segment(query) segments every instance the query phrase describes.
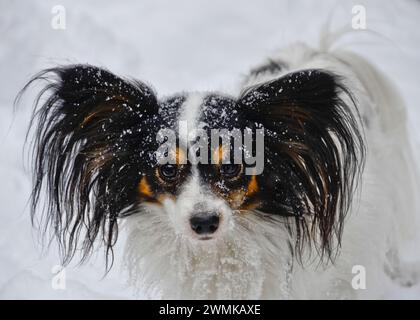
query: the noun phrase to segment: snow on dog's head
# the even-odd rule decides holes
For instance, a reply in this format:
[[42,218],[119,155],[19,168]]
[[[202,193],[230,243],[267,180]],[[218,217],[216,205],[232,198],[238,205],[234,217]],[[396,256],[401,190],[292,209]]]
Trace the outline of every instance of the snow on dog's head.
[[[338,77],[321,69],[305,70],[294,72],[248,87],[237,98],[215,93],[185,93],[159,100],[151,88],[139,81],[120,78],[105,70],[84,64],[46,70],[31,81],[51,79],[40,95],[51,93],[34,115],[36,126],[34,145],[35,183],[32,201],[33,214],[37,208],[40,192],[46,187],[47,201],[44,224],[52,227],[58,237],[66,263],[72,258],[80,243],[86,258],[99,235],[110,254],[117,238],[117,228],[121,220],[133,225],[130,231],[156,240],[156,246],[163,246],[161,239],[180,239],[193,246],[210,248],[221,243],[230,244],[237,235],[243,243],[260,243],[261,238],[273,238],[273,226],[290,239],[286,246],[297,256],[306,243],[316,246],[321,257],[325,252],[330,258],[334,247],[334,240],[340,240],[343,220],[349,205],[356,177],[363,159],[363,142],[350,104],[351,96]],[[169,130],[174,133],[174,147],[161,150],[169,136],[162,139],[162,131]],[[237,251],[246,252],[244,245]],[[167,161],[161,162],[162,155]]]

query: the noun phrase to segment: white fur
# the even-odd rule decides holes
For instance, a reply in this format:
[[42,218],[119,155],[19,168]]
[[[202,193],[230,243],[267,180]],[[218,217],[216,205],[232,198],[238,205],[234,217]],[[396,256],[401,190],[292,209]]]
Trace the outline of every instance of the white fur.
[[[139,213],[127,219],[125,223],[129,231],[126,253],[126,263],[132,285],[152,298],[191,298],[246,299],[266,298],[270,299],[355,298],[380,298],[387,295],[401,276],[402,267],[398,258],[400,247],[415,237],[416,215],[415,198],[418,193],[415,178],[415,170],[406,134],[404,105],[387,79],[368,62],[355,54],[343,51],[315,51],[303,45],[296,45],[273,58],[285,61],[291,67],[283,73],[309,68],[322,68],[342,75],[356,97],[360,113],[364,120],[366,140],[368,150],[365,170],[345,224],[340,253],[334,264],[322,265],[314,257],[304,256],[302,266],[292,259],[288,245],[289,240],[284,219],[260,219],[258,215],[237,214],[201,184],[196,171],[177,199],[164,202],[164,209],[155,205],[149,205],[139,208]],[[195,240],[187,225],[189,215],[197,202],[220,211],[222,216],[220,235],[209,241]],[[367,290],[356,290],[350,285],[354,276],[351,269],[356,265],[363,265],[366,270]],[[249,80],[248,84],[264,81],[282,74],[277,74]],[[194,114],[182,116],[192,121],[197,118],[197,108],[192,108]],[[191,99],[188,104],[192,101],[197,105],[197,99]]]
[[205,95],[205,93],[197,92],[189,93],[186,100],[183,104],[180,113],[179,121],[183,121],[187,124],[189,132],[197,128],[198,124],[198,120],[201,113],[201,106],[203,98]]

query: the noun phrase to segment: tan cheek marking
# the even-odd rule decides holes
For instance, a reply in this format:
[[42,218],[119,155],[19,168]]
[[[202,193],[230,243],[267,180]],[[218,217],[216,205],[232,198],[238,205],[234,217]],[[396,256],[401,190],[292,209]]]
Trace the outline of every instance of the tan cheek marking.
[[[255,175],[253,175],[250,180],[247,190],[244,196],[244,200],[255,194],[258,190],[258,183]],[[253,201],[244,205],[243,205],[238,209],[241,211],[246,212],[247,210],[251,210],[257,208],[259,203],[258,199],[254,199]]]
[[151,198],[153,197],[153,193],[151,190],[150,185],[149,185],[145,176],[143,176],[138,186],[138,190],[141,195]]
[[258,191],[258,183],[255,175],[253,175],[250,180],[247,190],[246,195],[248,197],[252,195]]
[[148,202],[161,205],[165,200],[170,199],[174,200],[175,199],[173,195],[169,194],[158,194],[155,198],[153,193],[151,190],[150,186],[147,181],[147,179],[144,175],[141,180],[139,184],[138,189],[139,193],[146,198],[145,201]]
[[240,207],[244,201],[245,199],[246,194],[245,190],[239,190],[241,191],[236,191],[231,193],[229,196],[228,201],[232,208],[235,209]]
[[240,207],[239,211],[242,212],[246,212],[250,210],[256,209],[258,207],[259,203],[258,201],[254,201],[246,205]]
[[258,201],[252,201],[251,203],[247,204],[244,206],[242,206],[245,200],[255,194],[258,190],[258,183],[255,175],[253,176],[252,176],[249,182],[246,190],[233,191],[227,196],[227,200],[232,208],[235,209],[244,210],[248,210],[256,208],[258,205]]

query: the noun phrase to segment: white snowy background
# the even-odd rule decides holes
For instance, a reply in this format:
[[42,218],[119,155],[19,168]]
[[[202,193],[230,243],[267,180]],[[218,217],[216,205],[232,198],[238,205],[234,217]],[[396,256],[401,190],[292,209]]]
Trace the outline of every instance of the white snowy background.
[[[29,161],[22,149],[35,91],[26,95],[17,110],[13,112],[13,100],[30,76],[44,68],[65,63],[89,63],[105,67],[118,74],[136,77],[153,85],[160,96],[183,90],[223,90],[231,88],[255,64],[282,47],[296,41],[303,41],[314,46],[318,45],[321,28],[331,14],[333,30],[351,23],[353,5],[362,4],[366,6],[368,30],[377,32],[380,36],[362,31],[355,32],[342,40],[342,45],[361,53],[394,80],[407,104],[412,142],[419,161],[420,131],[419,87],[420,69],[420,1],[412,0],[342,1],[250,0],[236,1],[214,0],[175,1],[169,0],[126,1],[46,1],[0,0],[0,284],[0,299],[26,298],[90,299],[97,298],[133,298],[132,291],[126,287],[119,269],[121,258],[119,253],[124,243],[124,233],[120,238],[116,248],[117,255],[114,267],[105,278],[102,250],[82,266],[72,263],[66,270],[66,290],[52,289],[53,267],[59,264],[56,247],[53,243],[49,250],[43,250],[36,233],[31,226],[27,204],[31,187]],[[51,8],[56,5],[63,5],[66,10],[66,30],[54,30],[51,26]],[[420,298],[420,285],[414,287],[397,289],[386,298]]]

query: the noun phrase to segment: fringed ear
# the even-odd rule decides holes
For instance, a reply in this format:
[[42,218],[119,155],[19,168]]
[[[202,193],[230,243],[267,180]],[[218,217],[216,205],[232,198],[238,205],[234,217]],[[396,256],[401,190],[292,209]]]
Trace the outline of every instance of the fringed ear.
[[256,126],[263,126],[265,130],[265,165],[263,174],[258,178],[266,180],[261,185],[262,204],[261,211],[276,214],[295,217],[296,249],[302,251],[305,238],[319,250],[322,258],[326,253],[329,259],[340,244],[343,222],[349,207],[358,177],[363,167],[365,150],[355,102],[350,93],[337,76],[322,70],[306,70],[286,75],[279,79],[253,87],[244,92],[239,101],[241,109],[250,124]]
[[42,105],[36,107],[31,126],[36,131],[33,143],[34,173],[34,187],[32,197],[32,215],[33,219],[39,202],[40,191],[46,189],[46,205],[40,223],[45,227],[44,232],[50,227],[54,229],[62,251],[64,263],[68,263],[74,255],[81,237],[82,260],[86,258],[92,250],[95,239],[100,235],[106,248],[107,258],[117,237],[117,218],[120,213],[135,205],[137,200],[136,188],[142,174],[142,170],[151,160],[146,146],[153,148],[156,132],[159,128],[157,100],[151,89],[141,82],[122,79],[105,70],[86,65],[74,65],[46,70],[34,77],[22,91],[35,81],[44,80],[49,82],[38,96],[37,105],[46,96]]

